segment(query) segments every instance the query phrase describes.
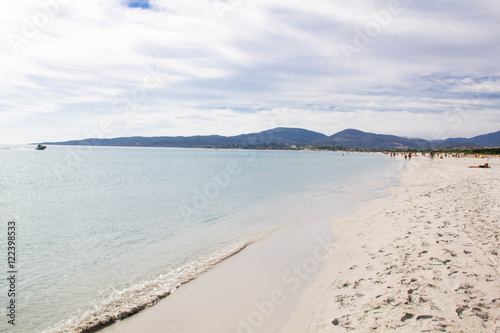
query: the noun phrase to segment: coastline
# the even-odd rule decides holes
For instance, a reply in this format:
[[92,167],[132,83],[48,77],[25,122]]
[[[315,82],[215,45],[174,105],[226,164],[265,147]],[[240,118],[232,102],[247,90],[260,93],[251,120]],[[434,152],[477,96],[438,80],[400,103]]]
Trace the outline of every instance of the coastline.
[[[12,163],[12,178],[4,194],[7,209],[3,214],[5,218],[16,215],[30,227],[24,237],[26,244],[37,244],[43,251],[28,247],[24,249],[26,285],[30,298],[23,301],[25,318],[16,328],[21,331],[66,332],[92,331],[150,307],[166,296],[188,288],[209,268],[250,242],[263,239],[279,231],[319,223],[318,233],[322,236],[330,233],[330,222],[333,217],[351,213],[364,202],[388,193],[387,183],[394,184],[396,168],[402,164],[381,154],[349,154],[306,152],[300,154],[288,152],[258,152],[252,160],[238,152],[154,151],[149,149],[111,150],[103,148],[95,150],[78,168],[80,177],[69,171],[41,178],[36,188],[44,189],[44,195],[30,197],[31,180],[36,178],[39,168],[49,168],[66,155],[66,149],[52,149],[46,154],[38,155],[33,150],[19,149],[6,154]],[[285,246],[283,238],[275,237],[271,249],[257,262],[264,264],[259,268],[252,263],[243,266],[251,272],[228,274],[230,283],[243,285],[242,280],[255,278],[261,285],[250,282],[255,291],[230,302],[250,301],[248,309],[226,317],[230,320],[246,318],[254,312],[254,302],[269,299],[270,293],[258,294],[269,285],[269,272],[275,273],[276,288],[286,291],[297,285],[297,276],[281,276],[315,250],[316,234],[306,235],[299,228],[297,237]],[[217,195],[209,197],[207,208],[196,206],[200,191],[216,181],[213,176],[235,160],[244,168],[241,175],[230,179],[229,184]],[[184,222],[178,209],[182,199],[201,213]],[[192,173],[190,169],[199,169],[198,165],[190,162],[201,156],[213,162],[206,173]],[[294,308],[295,294],[276,310],[276,317],[283,307]],[[47,253],[61,253],[62,262],[53,260]],[[310,247],[297,254],[297,244],[304,247],[308,238]],[[248,248],[229,260],[240,261]],[[29,207],[22,204],[26,198],[33,198]],[[280,321],[289,316],[288,311],[279,314]],[[300,288],[306,284],[299,275]],[[72,212],[70,220],[62,212]],[[157,165],[168,166],[168,173]],[[211,322],[203,327],[210,330]],[[236,287],[233,294],[241,294]],[[54,274],[62,278],[51,279]],[[235,306],[228,304],[231,312]]]
[[[414,157],[403,171],[401,185],[391,188],[391,196],[368,201],[350,215],[321,222],[332,232],[321,239],[313,238],[305,226],[294,231],[283,230],[252,244],[236,256],[229,258],[173,293],[168,298],[132,317],[122,320],[100,331],[107,333],[175,331],[190,332],[228,332],[246,333],[269,332],[297,333],[308,332],[387,331],[416,332],[420,331],[481,332],[500,332],[500,284],[498,280],[498,238],[500,231],[498,225],[500,194],[496,192],[500,178],[500,159],[490,160],[491,169],[468,169],[469,165],[483,164],[486,159],[438,159],[431,161],[423,157]],[[299,254],[289,250],[306,239],[311,242]],[[278,262],[270,259],[280,253]]]
[[[331,220],[325,220],[310,226],[301,226],[297,228],[279,230],[268,236],[251,243],[241,252],[224,260],[211,269],[185,284],[167,297],[151,307],[102,329],[98,332],[109,333],[155,332],[167,331],[188,333],[203,332],[239,332],[243,333],[256,332],[277,332],[284,325],[294,309],[302,292],[314,277],[334,241],[333,237],[327,231]],[[318,231],[328,233],[317,238]],[[310,252],[316,255],[311,262]]]
[[336,220],[332,225],[333,232],[343,229],[316,279],[302,294],[298,305],[281,333],[305,332],[391,331],[410,332],[433,331],[454,332],[500,332],[500,271],[498,250],[500,246],[500,192],[500,160],[495,158],[488,161],[492,169],[467,168],[472,165],[484,164],[486,159],[462,158],[430,159],[418,157],[410,161],[402,177],[402,185],[393,189],[393,194],[389,197],[375,200],[365,205],[352,215]]
[[330,230],[332,218],[353,213],[360,206],[378,197],[389,195],[387,186],[395,183],[395,169],[382,175],[380,172],[366,174],[364,180],[351,183],[340,191],[310,196],[304,204],[299,214],[280,216],[288,221],[288,226],[279,229],[253,242],[235,256],[231,256],[176,290],[153,306],[138,313],[99,330],[106,333],[118,332],[123,333],[140,331],[145,332],[156,332],[165,330],[183,332],[245,332],[278,332],[286,323],[296,306],[302,292],[314,279],[335,239]]

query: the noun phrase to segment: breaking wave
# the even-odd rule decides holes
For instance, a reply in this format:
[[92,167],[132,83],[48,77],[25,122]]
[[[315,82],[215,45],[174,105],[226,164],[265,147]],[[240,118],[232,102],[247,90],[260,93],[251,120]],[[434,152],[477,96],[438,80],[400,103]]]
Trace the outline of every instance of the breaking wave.
[[85,333],[94,332],[119,320],[129,317],[138,312],[155,304],[172,293],[180,286],[192,280],[212,268],[217,264],[243,250],[250,243],[245,243],[213,253],[212,255],[189,262],[165,274],[160,275],[154,279],[142,282],[122,290],[115,290],[105,299],[94,305],[94,308],[77,315],[71,317],[42,332],[44,333],[75,332],[80,332]]

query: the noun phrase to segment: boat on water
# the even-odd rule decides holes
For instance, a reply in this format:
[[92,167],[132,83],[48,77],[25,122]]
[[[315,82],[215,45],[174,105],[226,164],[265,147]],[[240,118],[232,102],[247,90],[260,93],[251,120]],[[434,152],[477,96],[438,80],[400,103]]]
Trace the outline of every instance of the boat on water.
[[40,144],[36,147],[36,150],[44,150],[48,147],[47,146]]

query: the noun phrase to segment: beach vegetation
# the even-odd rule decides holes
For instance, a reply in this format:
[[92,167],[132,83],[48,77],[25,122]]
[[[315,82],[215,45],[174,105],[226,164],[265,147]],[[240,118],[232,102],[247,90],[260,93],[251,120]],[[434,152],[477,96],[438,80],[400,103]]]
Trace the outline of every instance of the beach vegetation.
[[457,149],[443,150],[439,150],[440,153],[451,153],[455,154],[476,155],[500,155],[500,148],[476,148],[472,149]]

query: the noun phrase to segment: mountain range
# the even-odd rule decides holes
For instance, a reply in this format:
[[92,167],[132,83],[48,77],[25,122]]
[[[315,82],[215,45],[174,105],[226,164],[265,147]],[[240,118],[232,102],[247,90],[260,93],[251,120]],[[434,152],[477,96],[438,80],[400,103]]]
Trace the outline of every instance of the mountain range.
[[415,138],[408,138],[391,135],[369,133],[354,129],[347,129],[330,136],[309,130],[297,128],[285,128],[281,127],[256,133],[228,136],[211,135],[207,136],[176,136],[142,137],[138,136],[103,139],[96,138],[58,142],[47,142],[43,144],[54,145],[79,145],[112,146],[157,147],[210,147],[233,148],[258,147],[260,145],[274,145],[279,148],[293,145],[302,146],[333,145],[341,146],[345,149],[402,150],[411,149],[422,150],[434,148],[444,149],[459,148],[500,147],[500,131],[470,138],[451,138],[444,140],[427,140]]

